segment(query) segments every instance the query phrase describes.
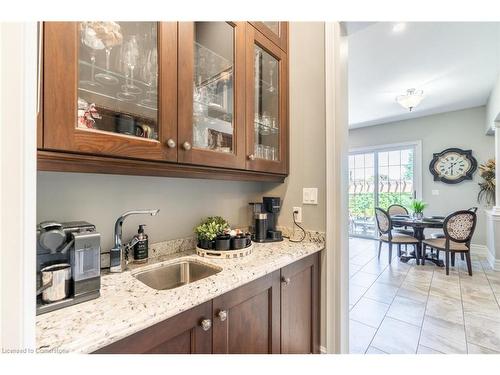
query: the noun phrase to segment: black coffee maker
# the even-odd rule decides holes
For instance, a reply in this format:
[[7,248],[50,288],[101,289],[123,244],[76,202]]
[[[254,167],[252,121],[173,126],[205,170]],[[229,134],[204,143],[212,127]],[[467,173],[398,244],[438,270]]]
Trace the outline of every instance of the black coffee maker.
[[251,209],[251,221],[253,224],[250,229],[252,233],[252,240],[255,242],[278,242],[283,240],[282,233],[281,231],[276,230],[277,221],[281,206],[279,197],[263,197],[263,202],[250,203]]

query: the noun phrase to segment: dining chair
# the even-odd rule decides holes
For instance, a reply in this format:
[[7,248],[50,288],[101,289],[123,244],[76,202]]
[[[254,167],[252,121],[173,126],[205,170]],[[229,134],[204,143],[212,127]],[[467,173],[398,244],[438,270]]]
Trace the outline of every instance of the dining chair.
[[[423,254],[425,254],[426,246],[439,250],[445,251],[445,258],[446,274],[449,275],[450,257],[451,252],[451,263],[453,267],[455,263],[455,253],[460,253],[465,255],[469,275],[472,276],[472,270],[470,254],[470,242],[474,232],[477,220],[477,216],[474,210],[460,210],[449,215],[444,221],[443,229],[445,237],[443,238],[432,238],[423,241]],[[425,260],[421,263],[425,265]]]
[[388,212],[378,207],[375,208],[375,213],[379,235],[379,241],[378,258],[380,258],[382,245],[384,242],[388,244],[389,250],[389,265],[392,260],[392,247],[395,243],[398,247],[398,256],[401,256],[401,245],[414,245],[417,262],[418,265],[419,261],[419,257],[417,249],[417,246],[419,242],[415,237],[405,234],[393,231],[393,227],[392,223],[391,218]]
[[[442,232],[433,233],[431,234],[431,238],[435,239],[440,238],[445,238],[445,234],[441,231]],[[475,213],[477,212],[478,207],[472,207],[468,209],[468,210]],[[461,259],[463,262],[464,258],[464,253],[460,253]],[[439,250],[437,250],[437,257],[439,260]],[[453,260],[453,266],[454,264],[454,258]]]
[[[409,213],[407,209],[403,206],[398,204],[393,204],[388,207],[387,211],[390,216],[399,215],[409,215]],[[413,236],[413,230],[409,229],[405,226],[401,225],[393,224],[394,228],[395,231],[412,236]]]

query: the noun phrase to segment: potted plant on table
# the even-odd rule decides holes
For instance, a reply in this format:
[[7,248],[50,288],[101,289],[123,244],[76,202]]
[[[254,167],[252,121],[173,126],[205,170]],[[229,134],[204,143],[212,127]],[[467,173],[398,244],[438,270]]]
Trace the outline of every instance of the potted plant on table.
[[427,206],[427,204],[422,201],[416,200],[414,200],[411,205],[411,208],[414,214],[415,215],[413,215],[415,219],[419,220],[423,219],[423,212],[424,210]]
[[197,237],[199,247],[206,249],[229,250],[230,246],[230,236],[225,232],[229,231],[229,225],[226,220],[219,216],[215,216],[213,217],[208,217],[195,228],[195,233]]

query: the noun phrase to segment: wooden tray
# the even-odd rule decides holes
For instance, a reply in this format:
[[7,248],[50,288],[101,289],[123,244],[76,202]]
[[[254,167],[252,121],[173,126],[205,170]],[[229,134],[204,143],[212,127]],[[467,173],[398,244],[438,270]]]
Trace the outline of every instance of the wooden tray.
[[231,259],[244,257],[251,254],[253,250],[253,242],[247,247],[242,249],[232,250],[227,250],[223,251],[208,249],[203,249],[199,247],[196,247],[196,252],[198,256],[209,258],[227,259]]

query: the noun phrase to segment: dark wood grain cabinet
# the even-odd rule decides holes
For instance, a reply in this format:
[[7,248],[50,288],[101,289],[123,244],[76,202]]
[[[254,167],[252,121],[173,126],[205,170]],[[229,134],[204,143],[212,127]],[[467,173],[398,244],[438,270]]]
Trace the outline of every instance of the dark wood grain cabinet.
[[212,331],[211,324],[212,302],[210,301],[189,310],[116,342],[105,347],[95,352],[97,354],[208,354],[212,353]]
[[319,254],[314,254],[222,295],[210,301],[103,348],[95,353],[140,353],[173,354],[205,353],[224,354],[298,354],[319,353]]
[[[288,172],[288,69],[286,41],[288,40],[287,24],[282,22],[275,28],[274,23],[221,22],[47,22],[43,24],[43,39],[42,112],[38,128],[38,169],[43,170],[246,180],[283,181]],[[272,30],[278,30],[279,37],[275,37]]]

